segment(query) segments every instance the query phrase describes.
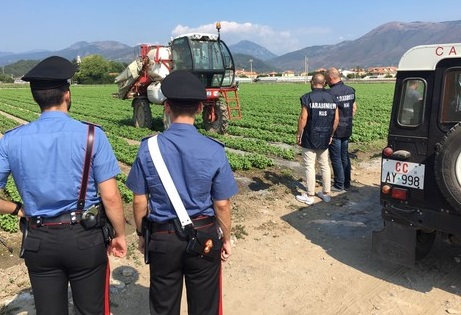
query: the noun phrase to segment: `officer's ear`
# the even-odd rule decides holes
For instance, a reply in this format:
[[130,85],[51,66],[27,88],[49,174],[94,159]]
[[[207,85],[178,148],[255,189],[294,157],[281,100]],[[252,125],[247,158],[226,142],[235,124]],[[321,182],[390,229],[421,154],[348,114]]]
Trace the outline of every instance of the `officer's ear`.
[[68,90],[64,93],[63,100],[65,105],[66,103],[67,109],[68,110],[70,110],[71,105],[72,101],[71,98],[71,94],[70,90]]
[[70,90],[66,90],[68,91],[64,92],[64,99],[66,102],[71,98],[71,94]]
[[200,102],[198,107],[197,110],[197,114],[200,114],[202,112],[203,108],[203,104],[204,103]]
[[167,99],[164,103],[164,110],[166,114],[170,114],[171,112],[170,104],[168,100]]

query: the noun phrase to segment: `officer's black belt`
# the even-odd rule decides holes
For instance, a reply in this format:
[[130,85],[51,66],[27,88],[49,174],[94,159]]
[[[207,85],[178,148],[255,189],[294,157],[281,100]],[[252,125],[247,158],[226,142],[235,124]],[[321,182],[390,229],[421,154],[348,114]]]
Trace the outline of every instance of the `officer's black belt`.
[[[175,230],[175,223],[172,221],[174,220],[170,220],[164,223],[151,222],[151,229],[152,233],[167,232],[174,232]],[[213,216],[198,216],[190,219],[192,221],[195,228],[199,228],[213,225],[215,222],[215,217]]]
[[30,227],[51,226],[63,225],[68,224],[76,224],[80,222],[82,218],[82,211],[75,211],[67,213],[52,217],[48,217],[36,216],[28,218],[28,222]]

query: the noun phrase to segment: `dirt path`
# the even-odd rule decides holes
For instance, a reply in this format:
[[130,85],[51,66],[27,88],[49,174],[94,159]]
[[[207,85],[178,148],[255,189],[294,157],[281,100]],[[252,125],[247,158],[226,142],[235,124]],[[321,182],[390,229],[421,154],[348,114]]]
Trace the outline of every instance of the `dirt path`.
[[[262,171],[240,172],[236,174],[240,187],[240,193],[233,199],[234,219],[234,254],[223,269],[224,306],[226,314],[387,314],[461,314],[461,248],[449,245],[439,238],[428,256],[413,268],[399,266],[374,259],[371,254],[371,236],[373,230],[379,230],[382,226],[379,203],[379,182],[380,162],[378,158],[356,164],[353,171],[353,188],[345,193],[333,194],[332,203],[326,204],[317,199],[315,204],[307,207],[296,201],[294,196],[304,188],[302,166],[295,163]],[[130,256],[125,259],[111,258],[112,276],[111,297],[112,313],[116,315],[133,314],[148,314],[148,267],[143,264],[141,255],[134,249],[136,237],[129,225]],[[15,244],[15,253],[11,256],[4,248],[0,248],[1,264],[0,305],[6,304],[0,314],[34,314],[30,287],[23,262],[17,258],[18,236],[1,232],[0,236]],[[131,208],[127,205],[127,216],[131,216]]]

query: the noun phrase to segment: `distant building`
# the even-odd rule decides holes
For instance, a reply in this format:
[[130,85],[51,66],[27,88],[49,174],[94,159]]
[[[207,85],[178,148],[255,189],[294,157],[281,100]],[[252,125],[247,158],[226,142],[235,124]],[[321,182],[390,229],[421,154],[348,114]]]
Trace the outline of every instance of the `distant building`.
[[388,75],[395,76],[397,71],[397,67],[389,66],[391,67],[372,67],[368,68],[368,73],[372,75],[381,76],[379,75],[383,76]]
[[236,72],[236,76],[239,77],[246,77],[254,79],[258,76],[258,73],[254,71],[246,71],[243,69],[237,69]]
[[282,77],[291,77],[295,76],[295,75],[294,71],[290,70],[286,71],[285,70],[282,74]]

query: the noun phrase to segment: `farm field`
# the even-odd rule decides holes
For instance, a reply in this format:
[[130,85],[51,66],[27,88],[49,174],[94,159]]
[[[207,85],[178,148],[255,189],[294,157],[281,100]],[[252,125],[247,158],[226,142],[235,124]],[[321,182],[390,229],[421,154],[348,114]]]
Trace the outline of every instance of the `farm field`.
[[[352,84],[357,92],[358,111],[356,115],[351,147],[353,163],[353,188],[345,193],[332,193],[332,202],[327,204],[317,199],[314,205],[306,206],[296,201],[294,196],[304,190],[304,175],[298,147],[294,144],[299,107],[299,97],[310,89],[307,84],[241,84],[239,92],[243,119],[231,121],[228,135],[211,135],[226,144],[227,152],[240,188],[239,194],[233,198],[233,255],[223,268],[224,312],[231,315],[250,314],[286,315],[299,314],[374,314],[378,315],[401,314],[461,314],[461,276],[460,272],[461,251],[438,239],[430,255],[413,268],[400,266],[373,259],[371,252],[371,234],[382,227],[379,200],[380,162],[379,154],[385,139],[392,99],[394,84]],[[132,113],[130,102],[112,98],[116,86],[72,86],[73,101],[71,116],[101,125],[108,135],[124,171],[128,170],[135,156],[139,139],[162,130],[162,106],[153,106],[154,125],[152,130],[132,128]],[[117,315],[148,314],[148,269],[136,247],[136,236],[130,223],[131,217],[130,194],[125,192],[129,253],[126,259],[111,258],[112,279],[111,294],[112,314]],[[34,314],[30,288],[24,264],[17,256],[21,233],[9,233],[0,230],[0,236],[13,246],[15,251],[11,256],[4,247],[0,247],[0,277],[6,281],[0,281],[0,314]],[[28,88],[11,89],[0,87],[0,134],[22,122],[35,119],[39,115],[38,106],[33,102]],[[199,117],[197,127],[204,133]],[[119,179],[122,188],[124,179],[123,175]],[[131,270],[133,277],[124,277]],[[186,314],[184,306],[180,314]]]
[[[225,143],[227,148],[238,150],[254,156],[260,155],[261,161],[246,159],[246,163],[240,164],[233,159],[233,153],[228,153],[234,170],[256,167],[263,168],[271,163],[262,158],[272,159],[276,158],[293,159],[296,152],[289,146],[294,146],[299,110],[299,96],[311,90],[307,84],[279,84],[241,84],[239,92],[242,114],[242,120],[232,120],[227,135],[208,134]],[[154,120],[152,129],[133,127],[131,101],[116,99],[111,96],[116,90],[115,86],[107,85],[105,86],[72,86],[73,104],[70,114],[73,118],[92,122],[102,126],[108,135],[119,160],[129,166],[134,159],[137,146],[131,141],[138,141],[144,137],[163,130],[162,117],[163,106],[152,105],[152,109]],[[393,82],[379,84],[352,84],[357,91],[359,110],[356,117],[352,142],[363,144],[385,139],[394,86]],[[15,88],[4,88],[0,87],[0,112],[6,113],[25,121],[31,121],[38,117],[39,109],[33,100],[27,87]],[[20,124],[14,119],[1,116],[0,133]],[[196,125],[203,133],[201,117],[198,116]]]
[[[310,90],[310,86],[305,84],[241,84],[239,93],[242,115],[242,120],[231,120],[227,135],[222,135],[207,133],[202,127],[201,117],[198,115],[196,126],[204,133],[224,143],[228,149],[227,153],[232,169],[237,170],[256,168],[262,169],[274,165],[276,161],[292,161],[296,159],[300,149],[295,145],[295,137],[300,106],[298,97]],[[119,161],[129,168],[135,158],[139,141],[145,137],[163,130],[163,106],[152,105],[153,121],[152,129],[133,127],[131,100],[123,100],[111,97],[117,89],[115,85],[91,86],[73,85],[72,89],[73,105],[69,114],[76,119],[91,122],[102,126],[106,132]],[[353,85],[357,90],[359,109],[355,120],[354,133],[350,140],[363,150],[368,150],[375,141],[383,140],[386,136],[394,86],[393,82],[379,84],[357,84]],[[0,112],[11,116],[0,115],[0,134],[20,124],[14,117],[25,122],[35,120],[40,113],[38,105],[33,101],[28,86],[18,88],[0,88]],[[131,201],[131,195],[124,187],[125,174],[121,174],[118,179],[125,201]],[[11,182],[8,189],[15,193]]]

